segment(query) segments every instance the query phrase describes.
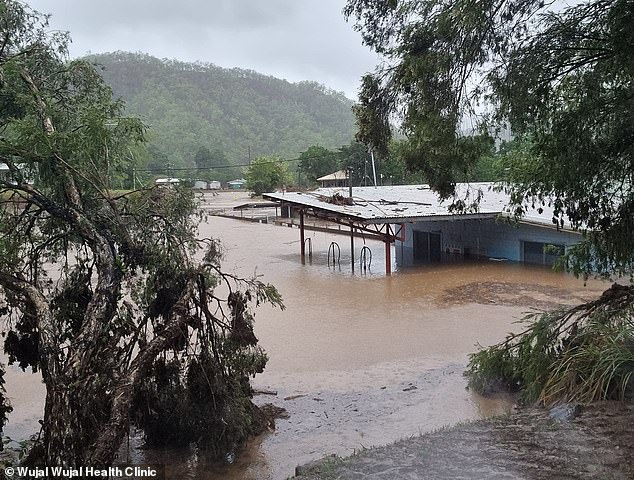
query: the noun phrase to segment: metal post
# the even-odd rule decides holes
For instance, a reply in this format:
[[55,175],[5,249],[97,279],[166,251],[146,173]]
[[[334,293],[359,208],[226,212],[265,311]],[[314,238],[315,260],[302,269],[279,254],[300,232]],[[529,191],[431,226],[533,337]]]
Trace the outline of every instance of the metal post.
[[353,222],[350,222],[350,234],[351,254],[351,262],[352,272],[354,272],[355,257],[354,252],[354,226]]
[[304,221],[304,210],[300,208],[300,244],[301,258],[303,262],[305,258],[305,242]]
[[386,274],[387,276],[391,275],[391,229],[389,224],[386,224],[385,245],[386,270]]

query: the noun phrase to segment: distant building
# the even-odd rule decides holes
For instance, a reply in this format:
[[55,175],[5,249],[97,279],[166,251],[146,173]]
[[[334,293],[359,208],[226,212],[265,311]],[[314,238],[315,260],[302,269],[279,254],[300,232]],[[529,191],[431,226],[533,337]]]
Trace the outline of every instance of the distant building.
[[230,189],[241,189],[245,187],[246,181],[245,179],[237,179],[227,182],[227,187]]
[[193,184],[193,188],[195,189],[206,190],[220,190],[221,188],[221,183],[218,181],[214,181],[196,180]]
[[155,180],[155,184],[157,185],[164,186],[169,186],[176,185],[180,184],[180,179],[176,178],[159,178]]
[[348,173],[344,170],[339,170],[339,171],[317,178],[317,180],[322,188],[328,188],[330,187],[335,188],[348,187]]

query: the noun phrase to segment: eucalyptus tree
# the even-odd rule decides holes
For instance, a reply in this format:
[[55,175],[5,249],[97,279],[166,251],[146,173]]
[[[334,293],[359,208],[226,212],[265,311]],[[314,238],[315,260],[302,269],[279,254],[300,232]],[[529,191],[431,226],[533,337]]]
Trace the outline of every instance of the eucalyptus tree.
[[[14,0],[0,1],[0,162],[8,166],[8,174],[0,179],[0,313],[10,361],[39,372],[47,390],[41,435],[31,451],[31,461],[41,465],[107,465],[112,461],[132,421],[145,429],[149,438],[160,432],[160,425],[171,420],[190,441],[208,442],[220,452],[235,448],[255,427],[257,411],[250,400],[249,376],[262,371],[267,360],[253,332],[252,305],[267,301],[282,306],[277,290],[254,279],[241,279],[221,271],[218,242],[198,239],[194,197],[186,190],[151,188],[131,192],[113,191],[110,179],[128,171],[134,146],[144,141],[145,127],[139,120],[126,117],[123,104],[112,99],[111,92],[88,62],[66,60],[67,34],[48,32],[47,18]],[[171,419],[155,417],[157,411],[165,411],[165,401],[178,408]],[[179,397],[164,399],[167,387],[179,392]]]

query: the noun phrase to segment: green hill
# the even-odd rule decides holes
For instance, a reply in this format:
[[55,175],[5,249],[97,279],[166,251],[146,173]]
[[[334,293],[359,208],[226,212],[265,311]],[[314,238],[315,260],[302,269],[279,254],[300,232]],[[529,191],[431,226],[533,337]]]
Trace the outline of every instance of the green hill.
[[334,148],[350,142],[354,134],[354,120],[351,110],[352,100],[315,82],[292,83],[248,70],[221,68],[211,64],[185,63],[173,60],[160,60],[148,55],[118,52],[106,54],[93,55],[88,58],[102,68],[102,74],[116,96],[124,99],[130,113],[141,117],[150,127],[150,154],[176,166],[194,166],[194,156],[201,146],[224,154],[227,163],[236,165],[248,162],[249,148],[252,158],[262,155],[280,155],[291,159],[312,145]]

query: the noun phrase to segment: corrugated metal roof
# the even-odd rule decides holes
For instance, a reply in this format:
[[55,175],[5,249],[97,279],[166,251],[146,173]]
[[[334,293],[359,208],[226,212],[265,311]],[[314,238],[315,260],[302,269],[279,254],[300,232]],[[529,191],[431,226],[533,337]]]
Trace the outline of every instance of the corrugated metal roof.
[[[493,183],[457,184],[457,197],[470,203],[480,196],[479,206],[476,212],[460,214],[449,210],[453,200],[440,201],[438,194],[425,185],[388,186],[376,187],[353,187],[353,201],[351,205],[344,203],[349,194],[348,188],[321,188],[311,192],[265,193],[264,198],[285,202],[352,219],[364,223],[399,223],[426,220],[437,220],[457,218],[477,218],[494,217],[500,215],[510,216],[509,195],[503,191],[495,191]],[[552,221],[553,209],[545,205],[541,214],[532,209],[523,217],[523,221],[549,226],[554,226]]]

